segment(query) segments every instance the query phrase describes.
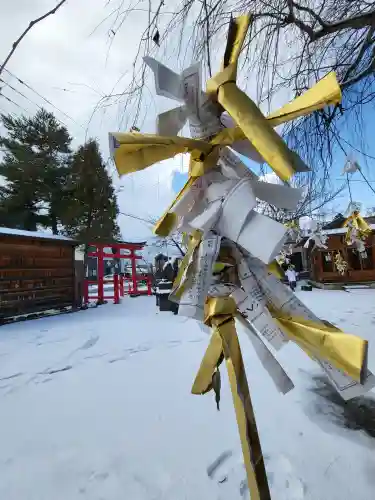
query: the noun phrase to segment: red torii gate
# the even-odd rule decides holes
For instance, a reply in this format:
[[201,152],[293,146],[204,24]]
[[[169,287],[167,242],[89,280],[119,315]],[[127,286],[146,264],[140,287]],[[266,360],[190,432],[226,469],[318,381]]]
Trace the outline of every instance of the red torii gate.
[[[104,282],[113,283],[114,287],[114,295],[106,298],[113,298],[115,303],[119,303],[120,287],[122,291],[121,295],[123,295],[123,280],[119,280],[118,273],[114,274],[113,280],[104,280],[104,266],[105,258],[116,259],[126,259],[131,261],[131,287],[128,292],[132,294],[143,294],[152,295],[150,278],[147,278],[147,290],[143,289],[138,289],[138,281],[144,281],[145,277],[137,275],[136,265],[136,261],[142,259],[142,256],[136,253],[144,248],[146,242],[139,243],[121,242],[105,243],[101,242],[89,243],[89,247],[96,249],[88,252],[87,256],[97,258],[97,281],[91,281],[86,278],[86,294],[85,301],[88,302],[88,288],[89,284],[97,284],[98,288],[97,299],[101,302],[105,299],[104,294]],[[126,253],[121,253],[121,250],[126,250]],[[105,251],[106,248],[111,251]]]

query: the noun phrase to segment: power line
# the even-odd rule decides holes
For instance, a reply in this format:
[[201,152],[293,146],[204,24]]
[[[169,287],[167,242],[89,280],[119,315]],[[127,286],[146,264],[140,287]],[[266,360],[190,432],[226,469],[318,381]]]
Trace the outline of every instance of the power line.
[[364,180],[371,191],[375,194],[375,190],[374,189],[363,173],[361,169],[359,169],[359,171]]
[[[12,86],[7,82],[0,78],[1,83],[2,82],[12,90],[30,102],[37,107],[42,110],[43,109],[41,106],[31,99],[17,89]],[[56,117],[55,117],[57,121],[63,125],[64,127],[69,128],[63,121]],[[31,113],[29,111],[25,110],[27,113]],[[19,107],[21,106],[19,105],[18,105]],[[0,89],[1,91],[1,87]]]
[[42,109],[40,105],[39,105],[34,101],[29,98],[24,94],[17,89],[12,86],[7,82],[0,78],[0,82],[2,82],[11,89],[18,94],[24,98],[29,101],[40,109]]
[[0,91],[0,97],[2,97],[4,98],[11,103],[18,107],[22,110],[29,114],[30,112],[26,109],[8,97],[2,93]]
[[63,111],[55,105],[48,99],[46,98],[27,83],[5,68],[4,70],[10,75],[14,78],[22,85],[23,85],[42,99],[51,106],[62,114],[67,118],[75,123],[83,129],[85,128],[69,115]]
[[[375,183],[375,180],[369,180],[365,179],[367,180],[357,179],[350,179],[351,184],[353,182],[369,183],[367,182],[371,183]],[[342,179],[341,178],[337,178],[334,180],[338,181],[342,181]]]
[[344,142],[351,148],[362,155],[368,158],[375,160],[375,157],[366,153],[365,153],[354,146],[344,138],[343,137],[339,135],[340,139]]

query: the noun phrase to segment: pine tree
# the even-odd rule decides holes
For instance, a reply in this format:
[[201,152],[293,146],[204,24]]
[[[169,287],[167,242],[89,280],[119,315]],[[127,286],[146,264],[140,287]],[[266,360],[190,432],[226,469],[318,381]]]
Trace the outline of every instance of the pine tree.
[[74,237],[87,244],[95,240],[110,241],[119,238],[119,230],[116,220],[118,210],[115,192],[100,153],[98,143],[94,140],[89,140],[86,144],[79,147],[72,157],[70,178],[68,184],[68,193],[65,199],[65,210],[62,222],[68,235]]
[[54,115],[44,110],[39,110],[34,117],[25,117],[15,118],[11,115],[2,115],[1,120],[6,130],[6,137],[0,137],[0,145],[6,150],[4,158],[0,165],[0,174],[6,178],[6,187],[3,196],[3,212],[7,215],[0,218],[0,224],[36,231],[38,223],[51,228],[54,234],[58,234],[58,226],[61,222],[61,216],[63,209],[62,200],[69,168],[68,163],[71,139],[65,126],[60,125]]

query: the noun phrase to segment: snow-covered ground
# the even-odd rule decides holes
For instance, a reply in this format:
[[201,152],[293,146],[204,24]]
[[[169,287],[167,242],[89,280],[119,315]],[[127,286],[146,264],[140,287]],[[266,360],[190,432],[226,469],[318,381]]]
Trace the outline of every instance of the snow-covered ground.
[[[194,396],[189,393],[208,339],[195,322],[155,309],[155,297],[124,298],[119,306],[109,303],[96,309],[0,327],[0,500],[201,500],[233,500],[249,497],[242,484],[245,477],[231,396],[224,370],[221,411],[217,412],[212,394]],[[296,388],[286,396],[279,395],[255,356],[246,337],[240,336],[272,493],[273,500],[370,500],[374,497],[375,479],[375,406],[371,394],[357,403],[342,406],[320,376],[319,368],[294,345],[289,345],[278,354],[278,358],[295,382]],[[375,337],[372,343],[375,322],[375,291],[363,290],[345,292],[319,291],[298,293],[314,311],[349,332],[358,334],[370,340],[369,367],[375,371]],[[356,420],[360,429],[347,429]]]

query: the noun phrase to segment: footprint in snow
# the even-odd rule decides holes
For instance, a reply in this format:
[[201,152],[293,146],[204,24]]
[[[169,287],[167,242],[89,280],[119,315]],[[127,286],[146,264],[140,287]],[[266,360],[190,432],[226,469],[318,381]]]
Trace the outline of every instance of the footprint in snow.
[[23,373],[21,372],[17,372],[19,373],[15,373],[4,377],[0,377],[0,381],[13,379],[19,377],[23,375]]
[[71,370],[74,367],[71,365],[67,365],[63,367],[62,368],[46,370],[47,371],[43,372],[44,374],[53,375],[60,372],[63,372]]
[[279,456],[265,458],[266,468],[272,497],[274,496],[279,500],[303,500],[305,497],[305,486],[301,479],[297,475],[289,459],[284,455],[277,455]]
[[[276,499],[281,500],[303,500],[305,497],[305,487],[300,478],[296,475],[292,465],[286,456],[282,455],[271,457],[264,455],[265,462],[268,480],[271,492]],[[232,451],[228,450],[220,454],[207,468],[207,475],[213,480],[224,487],[228,483],[238,482],[239,493],[244,499],[248,494],[248,485],[242,457],[241,455],[234,455]]]
[[84,360],[85,359],[98,359],[103,357],[107,355],[108,353],[106,352],[104,353],[96,354],[85,356]]
[[92,337],[85,342],[82,346],[77,349],[79,350],[86,350],[92,347],[98,342],[99,338],[99,336],[95,336],[97,337]]
[[108,361],[108,363],[113,364],[111,363],[115,363],[119,361],[124,361],[128,359],[128,356],[126,355],[116,358],[114,358]]
[[224,488],[229,484],[229,488],[231,484],[237,484],[240,495],[243,497],[247,495],[248,487],[246,475],[244,468],[242,457],[241,455],[233,455],[232,450],[226,450],[217,457],[207,468],[207,473],[208,477]]

